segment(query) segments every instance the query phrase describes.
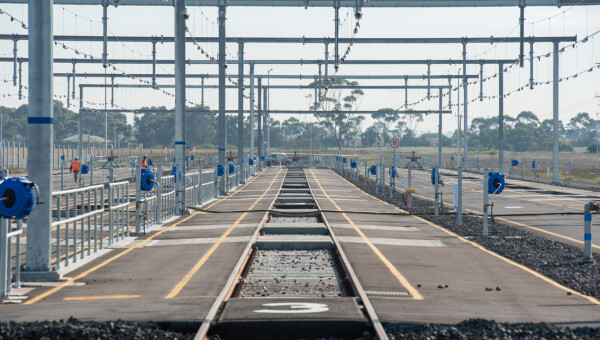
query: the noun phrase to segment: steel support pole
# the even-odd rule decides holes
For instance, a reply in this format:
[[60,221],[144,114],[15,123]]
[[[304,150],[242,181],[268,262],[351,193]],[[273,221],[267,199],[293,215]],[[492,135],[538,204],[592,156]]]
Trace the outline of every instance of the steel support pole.
[[263,105],[264,109],[264,130],[266,135],[265,140],[265,152],[267,155],[270,154],[270,119],[268,101],[269,97],[268,96],[269,88],[265,86],[264,91],[264,101]]
[[201,107],[204,108],[205,100],[205,89],[204,87],[205,79],[203,76],[201,79]]
[[324,60],[325,64],[324,63],[325,69],[324,67],[325,84],[326,89],[328,85],[328,67],[329,49],[329,44],[327,43],[325,43],[325,56]]
[[405,105],[404,103],[405,110],[408,110],[408,77],[405,77],[405,94]]
[[524,66],[524,28],[525,20],[524,11],[525,7],[524,0],[520,0],[519,2],[520,16],[519,22],[520,28],[520,39],[519,43],[520,47],[520,52],[519,57],[520,67],[523,68]]
[[155,88],[156,88],[156,41],[153,41],[152,44],[152,87]]
[[240,42],[238,45],[238,59],[240,62],[238,65],[238,168],[238,175],[236,176],[238,179],[238,184],[245,183],[245,179],[243,178],[245,162],[244,161],[244,91],[244,65],[243,61],[244,55],[244,43]]
[[438,136],[438,167],[442,169],[442,117],[443,105],[442,88],[440,88],[439,91],[439,115]]
[[479,100],[482,101],[483,101],[483,69],[484,65],[482,62],[480,65],[480,72],[479,77],[480,89]]
[[70,94],[71,90],[70,91],[71,83],[71,79],[70,81],[71,76],[69,74],[67,77],[67,94],[66,92],[67,108],[71,107],[70,106],[70,98],[71,98],[69,94]]
[[468,101],[467,84],[468,86],[467,79],[467,73],[466,54],[467,56],[466,48],[467,44],[463,43],[463,97],[463,101],[464,109],[463,107],[464,129],[463,127],[464,133],[464,150],[463,155],[465,160],[463,166],[467,169],[469,169],[468,152]]
[[458,174],[457,185],[458,189],[457,198],[458,201],[457,204],[456,221],[457,225],[461,226],[462,224],[462,175],[463,169],[462,167],[458,167]]
[[258,91],[257,95],[258,99],[257,132],[257,141],[258,163],[261,164],[262,155],[264,155],[263,148],[263,139],[262,116],[262,78],[258,77],[257,87]]
[[185,4],[185,0],[175,0],[174,20],[175,22],[175,152],[177,184],[176,199],[178,205],[177,210],[180,215],[186,214],[185,201],[185,189],[186,185],[185,180],[186,179],[185,172],[185,112],[186,97],[185,56],[185,32],[186,26],[184,16],[186,9]]
[[439,169],[436,165],[434,168],[434,212],[435,216],[439,216]]
[[[460,81],[461,80],[457,79],[457,167],[458,169],[461,165],[461,138],[462,140],[461,131],[461,125],[460,104]],[[459,74],[460,76],[460,72],[459,70]]]
[[[83,105],[83,88],[80,84],[80,93],[79,104],[78,125],[78,143],[77,156],[79,157],[79,161],[82,162],[83,160],[83,109],[82,111]],[[81,178],[81,176],[78,177]]]
[[483,174],[483,229],[483,236],[488,236],[489,231],[488,230],[488,210],[489,188],[489,173],[488,169],[484,169]]
[[18,99],[21,100],[22,98],[22,62],[19,62],[18,65]]
[[559,184],[559,114],[559,42],[555,41],[553,44],[553,184]]
[[503,157],[504,149],[504,68],[503,64],[499,64],[499,69],[498,73],[499,77],[499,95],[498,93],[499,105],[498,121],[499,127],[499,169],[498,167],[500,173],[504,173],[504,155]]
[[[225,82],[226,40],[225,42],[226,34],[226,28],[225,24],[226,18],[226,6],[221,4],[218,8],[219,42],[218,47],[219,52],[218,56],[219,72],[219,97],[218,136],[218,164],[225,166],[225,153],[226,149],[225,140],[226,134],[225,125],[226,95]],[[221,195],[226,195],[226,183],[222,180],[220,183],[220,191]]]
[[18,41],[15,37],[15,39],[13,39],[13,86],[16,86],[17,84],[17,55],[18,51],[17,47]]
[[108,19],[107,14],[108,2],[107,0],[103,0],[103,15],[102,19],[103,29],[103,50],[102,57],[103,67],[106,69],[108,65],[107,64],[107,21]]
[[28,130],[29,141],[28,164],[27,172],[29,177],[39,187],[39,203],[28,217],[26,263],[25,270],[22,274],[22,279],[26,281],[39,279],[50,280],[58,280],[58,275],[51,263],[52,188],[51,176],[52,172],[53,118],[53,27],[52,22],[53,0],[43,1],[37,1],[31,0],[28,6],[29,38],[28,51],[31,62],[28,74],[29,81]]
[[255,92],[254,83],[254,64],[250,64],[250,93],[250,152],[249,154],[252,159],[255,155],[254,146],[254,140],[255,136],[254,123],[255,95],[254,90]]
[[529,54],[530,58],[530,82],[529,86],[531,90],[532,89],[534,88],[534,56],[533,41],[531,41],[530,44],[530,50]]
[[334,51],[335,67],[335,71],[337,71],[339,67],[339,41],[338,43],[339,35],[339,2],[338,2],[334,5],[335,19],[334,17],[335,31],[334,29],[335,35]]
[[77,63],[73,62],[72,77],[72,99],[75,99],[76,83],[76,64]]
[[430,100],[431,98],[431,63],[428,63],[427,66],[427,99]]
[[114,77],[111,77],[111,107],[114,107]]

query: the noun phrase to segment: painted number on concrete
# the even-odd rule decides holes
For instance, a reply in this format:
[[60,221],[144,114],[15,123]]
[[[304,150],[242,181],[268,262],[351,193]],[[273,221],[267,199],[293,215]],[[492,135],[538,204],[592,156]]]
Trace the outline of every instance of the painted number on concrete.
[[326,304],[316,303],[311,303],[291,302],[289,303],[271,303],[263,304],[263,306],[268,307],[283,307],[280,309],[262,309],[252,311],[258,313],[280,313],[289,314],[312,313],[317,313],[326,312],[330,310]]
[[399,139],[395,138],[392,138],[390,141],[390,146],[393,148],[398,148],[400,146],[400,142]]

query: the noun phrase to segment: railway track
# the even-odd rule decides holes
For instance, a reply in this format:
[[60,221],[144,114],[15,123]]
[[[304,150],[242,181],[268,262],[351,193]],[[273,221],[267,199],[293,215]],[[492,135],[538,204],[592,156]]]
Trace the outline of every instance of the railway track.
[[325,216],[319,212],[320,207],[314,196],[303,169],[293,168],[288,170],[276,196],[230,275],[228,280],[210,309],[194,339],[218,338],[223,339],[297,339],[305,337],[340,337],[353,339],[374,336],[380,339],[388,338],[369,300]]

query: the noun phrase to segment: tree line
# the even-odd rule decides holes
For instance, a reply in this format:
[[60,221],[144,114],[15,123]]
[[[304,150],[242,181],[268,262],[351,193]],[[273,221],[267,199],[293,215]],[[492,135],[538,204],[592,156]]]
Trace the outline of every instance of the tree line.
[[[311,143],[314,149],[339,149],[356,146],[361,147],[386,146],[392,137],[400,138],[402,146],[437,146],[437,133],[427,134],[417,134],[418,128],[424,121],[424,115],[415,113],[399,114],[393,108],[382,108],[370,114],[373,123],[363,129],[366,116],[350,113],[358,109],[364,91],[354,88],[346,91],[338,89],[327,91],[317,102],[309,104],[309,109],[315,111],[316,121],[301,121],[294,116],[282,121],[270,118],[270,147],[286,149],[308,149]],[[121,140],[134,139],[149,148],[168,147],[174,144],[174,112],[164,112],[167,107],[146,107],[147,113],[135,116],[133,125],[127,123],[127,116],[122,113],[108,113],[108,123],[109,141],[116,135]],[[522,111],[515,117],[508,115],[504,116],[504,140],[505,150],[516,151],[551,151],[553,146],[553,123],[551,119],[541,121],[532,111]],[[188,145],[201,148],[215,148],[218,144],[218,116],[206,107],[190,107],[186,115],[186,140]],[[565,125],[560,121],[560,151],[572,151],[574,147],[585,147],[595,152],[600,122],[584,112],[576,115]],[[498,148],[499,122],[498,117],[473,119],[468,129],[469,147],[475,150],[494,150]],[[27,104],[16,108],[0,107],[0,113],[3,118],[3,137],[9,141],[27,141]],[[66,138],[78,134],[78,115],[58,101],[54,102],[54,137],[56,143],[61,143]],[[83,115],[83,133],[104,137],[105,114],[99,111],[85,111]],[[228,148],[237,148],[237,115],[227,115],[226,120],[226,139]],[[456,146],[457,135],[456,131],[451,139],[443,135],[442,146]],[[336,80],[333,84],[357,87],[358,83],[345,80]],[[244,120],[244,131],[250,131],[250,121],[247,115]],[[244,133],[244,143],[248,147],[250,139],[249,133]],[[306,97],[313,102],[312,94]],[[255,131],[257,122],[255,118]]]

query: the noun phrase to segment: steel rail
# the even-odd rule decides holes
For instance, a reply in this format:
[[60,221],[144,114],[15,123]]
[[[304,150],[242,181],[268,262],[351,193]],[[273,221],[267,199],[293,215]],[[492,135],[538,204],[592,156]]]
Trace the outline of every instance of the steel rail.
[[[269,212],[265,212],[255,231],[246,246],[242,254],[227,280],[223,288],[215,300],[205,317],[199,329],[194,338],[194,340],[205,340],[216,315],[223,303],[229,299],[234,290],[239,278],[249,259],[252,251],[252,247],[257,239],[263,226],[266,222],[269,216]],[[269,207],[272,208],[281,192],[287,173],[287,169],[286,169],[281,180],[277,193],[270,202]]]
[[[354,291],[358,294],[365,309],[365,311],[376,333],[376,338],[383,340],[387,340],[388,338],[387,334],[376,312],[360,282],[345,253],[332,227],[331,227],[325,214],[321,214],[322,220],[329,232],[329,234],[335,246],[335,248],[338,252],[341,263],[345,271],[350,277],[350,283],[352,286]],[[315,196],[313,190],[312,186],[305,171],[304,171],[311,195],[318,210],[322,210],[321,206]]]

